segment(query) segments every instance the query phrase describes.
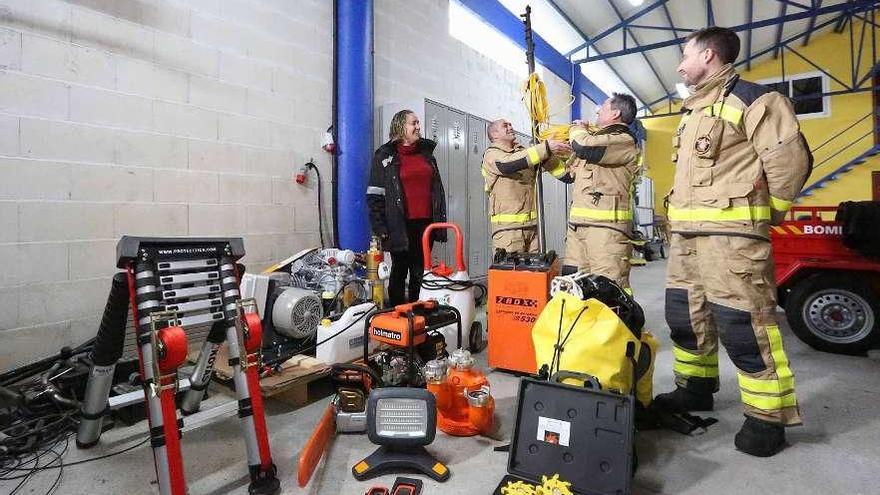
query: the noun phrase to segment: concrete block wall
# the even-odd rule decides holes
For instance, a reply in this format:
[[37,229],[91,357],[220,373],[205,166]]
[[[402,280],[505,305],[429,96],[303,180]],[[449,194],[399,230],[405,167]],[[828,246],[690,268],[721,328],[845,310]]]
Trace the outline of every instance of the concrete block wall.
[[[115,267],[115,242],[123,234],[163,236],[184,235],[243,236],[248,254],[243,262],[255,270],[318,242],[317,190],[313,175],[308,186],[295,185],[291,175],[312,156],[325,178],[324,198],[331,198],[329,157],[320,148],[321,134],[331,123],[332,61],[332,4],[331,0],[0,0],[0,268],[0,371],[51,353],[61,346],[79,343],[95,335]],[[329,199],[323,213],[327,232],[332,229]]]

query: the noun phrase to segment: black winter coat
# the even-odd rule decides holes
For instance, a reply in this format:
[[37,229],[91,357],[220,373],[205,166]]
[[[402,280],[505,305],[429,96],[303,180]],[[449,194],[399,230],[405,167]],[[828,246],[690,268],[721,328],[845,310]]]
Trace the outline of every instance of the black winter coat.
[[[406,206],[405,195],[400,178],[400,159],[395,142],[389,141],[378,148],[374,154],[367,192],[367,199],[371,228],[374,235],[387,237],[383,247],[389,251],[405,251],[409,249],[406,222]],[[420,139],[417,144],[420,152],[426,159],[433,169],[432,190],[432,222],[446,222],[445,192],[441,181],[436,160],[432,153],[437,143],[427,139]],[[433,240],[446,242],[446,231],[436,230],[433,234]]]

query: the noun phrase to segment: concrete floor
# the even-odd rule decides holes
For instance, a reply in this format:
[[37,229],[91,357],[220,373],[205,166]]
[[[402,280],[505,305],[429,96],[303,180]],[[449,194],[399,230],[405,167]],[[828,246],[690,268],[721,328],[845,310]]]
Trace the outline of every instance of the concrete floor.
[[[780,312],[786,350],[795,373],[805,426],[788,429],[789,448],[771,459],[757,459],[733,450],[733,437],[742,421],[734,369],[725,357],[721,363],[722,383],[713,415],[721,420],[704,435],[692,438],[663,430],[639,434],[638,445],[641,464],[635,480],[634,494],[828,494],[874,494],[880,491],[880,362],[874,359],[831,355],[811,350],[790,333]],[[270,400],[267,408],[273,453],[286,494],[362,494],[369,486],[392,484],[395,476],[389,475],[366,482],[356,482],[350,473],[351,466],[374,449],[364,435],[338,436],[308,487],[301,489],[296,485],[296,457],[328,403],[326,398],[298,410]],[[506,471],[507,453],[494,453],[492,447],[507,442],[513,427],[518,378],[495,371],[489,375],[496,401],[501,440],[450,437],[439,432],[429,450],[451,467],[452,476],[444,485],[426,480],[424,493],[491,494]],[[187,479],[191,494],[247,494],[247,473],[237,419],[232,416],[184,434]],[[157,492],[150,449],[145,445],[124,454],[65,469],[58,494],[136,494]],[[663,314],[664,262],[654,262],[633,271],[633,285],[640,303],[645,307],[648,325],[662,342],[655,373],[655,393],[672,389],[672,356]],[[88,451],[79,451],[71,444],[65,463],[112,452],[136,443],[144,437],[146,424],[106,432],[100,445]],[[52,470],[36,476],[22,493],[45,493],[58,473]],[[216,394],[207,405],[228,400]],[[5,493],[15,485],[0,485],[0,493]]]

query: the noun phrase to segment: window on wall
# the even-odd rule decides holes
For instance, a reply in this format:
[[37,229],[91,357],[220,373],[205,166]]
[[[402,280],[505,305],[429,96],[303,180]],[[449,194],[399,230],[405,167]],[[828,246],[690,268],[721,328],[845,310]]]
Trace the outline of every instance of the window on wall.
[[792,99],[796,115],[800,118],[807,118],[824,117],[830,115],[830,98],[826,96],[819,96],[828,91],[828,77],[820,72],[794,75],[784,80],[780,78],[759,81],[757,82]]
[[[479,17],[456,0],[450,0],[448,9],[449,31],[450,35],[481,54],[521,77],[526,78],[528,74],[524,52],[521,48],[491,26],[487,24]],[[540,66],[536,66],[536,72],[543,77],[543,71]]]

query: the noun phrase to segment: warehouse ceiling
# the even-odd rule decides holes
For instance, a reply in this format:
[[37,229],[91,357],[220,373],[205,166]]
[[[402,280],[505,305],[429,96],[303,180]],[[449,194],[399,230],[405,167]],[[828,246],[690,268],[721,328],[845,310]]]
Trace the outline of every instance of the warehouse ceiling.
[[[576,61],[605,60],[638,98],[650,106],[666,101],[669,95],[676,95],[675,84],[681,81],[676,71],[683,45],[675,40],[686,36],[691,32],[709,25],[736,27],[743,42],[739,62],[746,66],[781,54],[780,43],[794,38],[793,47],[800,46],[819,34],[833,29],[847,9],[852,9],[860,15],[880,3],[876,1],[854,0],[645,0],[537,0],[528,1],[502,0],[510,9],[520,2],[532,4],[535,30],[558,50]],[[551,33],[551,24],[563,30],[568,34]],[[651,47],[665,42],[667,46]],[[554,23],[547,22],[552,16]]]

